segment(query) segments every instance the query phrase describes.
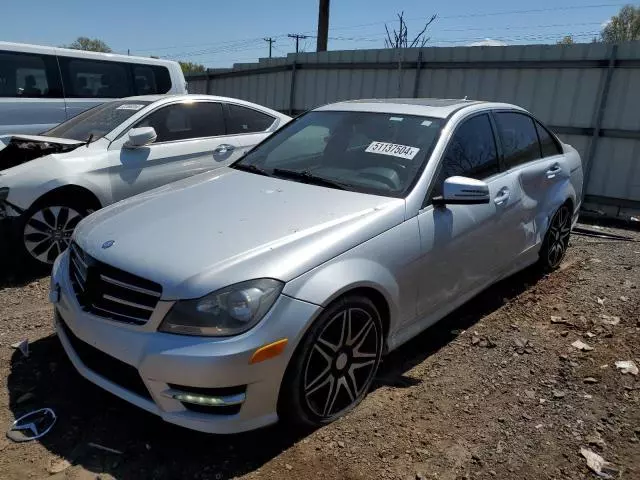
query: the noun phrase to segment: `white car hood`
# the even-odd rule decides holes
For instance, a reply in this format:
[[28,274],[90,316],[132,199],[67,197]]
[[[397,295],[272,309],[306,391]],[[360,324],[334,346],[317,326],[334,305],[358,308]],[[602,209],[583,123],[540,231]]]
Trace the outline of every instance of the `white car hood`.
[[[287,281],[402,222],[405,211],[405,200],[345,191],[279,179],[223,168],[174,183],[105,208],[82,221],[75,233],[75,242],[90,255],[100,261],[162,284],[164,299],[197,298],[227,285],[254,278],[274,278]],[[113,246],[104,250],[101,245],[110,240],[114,241]]]

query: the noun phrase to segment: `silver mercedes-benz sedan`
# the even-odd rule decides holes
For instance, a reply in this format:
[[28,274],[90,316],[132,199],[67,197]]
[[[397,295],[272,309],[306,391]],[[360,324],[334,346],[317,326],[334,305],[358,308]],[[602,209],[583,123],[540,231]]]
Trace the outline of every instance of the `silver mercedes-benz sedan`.
[[321,107],[297,118],[230,166],[174,183],[103,209],[79,223],[71,247],[54,265],[51,287],[58,335],[73,364],[88,380],[171,423],[206,432],[229,433],[257,428],[285,418],[308,426],[329,423],[357,405],[368,392],[382,355],[396,348],[493,283],[531,264],[550,271],[562,261],[579,208],[582,191],[582,166],[577,150],[563,143],[528,112],[513,105],[461,100],[397,99],[344,102]]

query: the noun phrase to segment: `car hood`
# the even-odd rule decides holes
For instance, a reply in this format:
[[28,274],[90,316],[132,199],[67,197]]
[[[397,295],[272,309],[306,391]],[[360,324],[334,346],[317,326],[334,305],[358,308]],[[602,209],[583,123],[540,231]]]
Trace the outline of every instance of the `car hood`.
[[[89,255],[108,264],[162,284],[164,299],[196,298],[228,285],[254,278],[275,278],[286,282],[404,221],[405,200],[338,190],[223,168],[180,181],[110,206],[88,217],[76,229],[75,240]],[[113,245],[105,250],[101,246],[112,239]]]
[[31,135],[4,135],[0,137],[0,171],[8,169],[45,156],[58,153],[64,153],[72,151],[82,145],[86,144],[86,142],[61,138]]

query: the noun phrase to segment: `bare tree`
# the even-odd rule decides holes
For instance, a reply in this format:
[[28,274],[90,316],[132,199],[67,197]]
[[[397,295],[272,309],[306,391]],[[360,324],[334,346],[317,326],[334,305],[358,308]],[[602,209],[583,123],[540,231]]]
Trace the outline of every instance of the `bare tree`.
[[612,17],[602,30],[601,35],[603,41],[609,43],[613,43],[637,40],[640,40],[640,6],[626,5],[620,11],[617,15]]
[[388,26],[385,23],[385,28],[387,37],[385,40],[385,48],[395,48],[393,49],[405,48],[424,47],[425,45],[430,39],[425,33],[427,29],[437,18],[437,14],[434,14],[425,24],[422,30],[409,42],[408,28],[405,20],[404,19],[404,12],[402,12],[398,14],[399,24],[399,29],[390,33]]

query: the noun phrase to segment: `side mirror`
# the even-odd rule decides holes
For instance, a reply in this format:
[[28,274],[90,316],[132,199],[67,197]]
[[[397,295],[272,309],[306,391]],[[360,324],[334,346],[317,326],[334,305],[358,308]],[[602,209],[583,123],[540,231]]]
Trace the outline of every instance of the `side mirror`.
[[436,206],[443,206],[447,204],[462,204],[466,205],[477,204],[486,204],[490,202],[489,188],[486,182],[466,177],[458,176],[454,176],[446,179],[443,186],[443,195],[432,198],[432,203]]
[[132,128],[128,133],[128,139],[123,146],[125,148],[137,148],[148,145],[156,140],[157,136],[155,129],[151,127]]

